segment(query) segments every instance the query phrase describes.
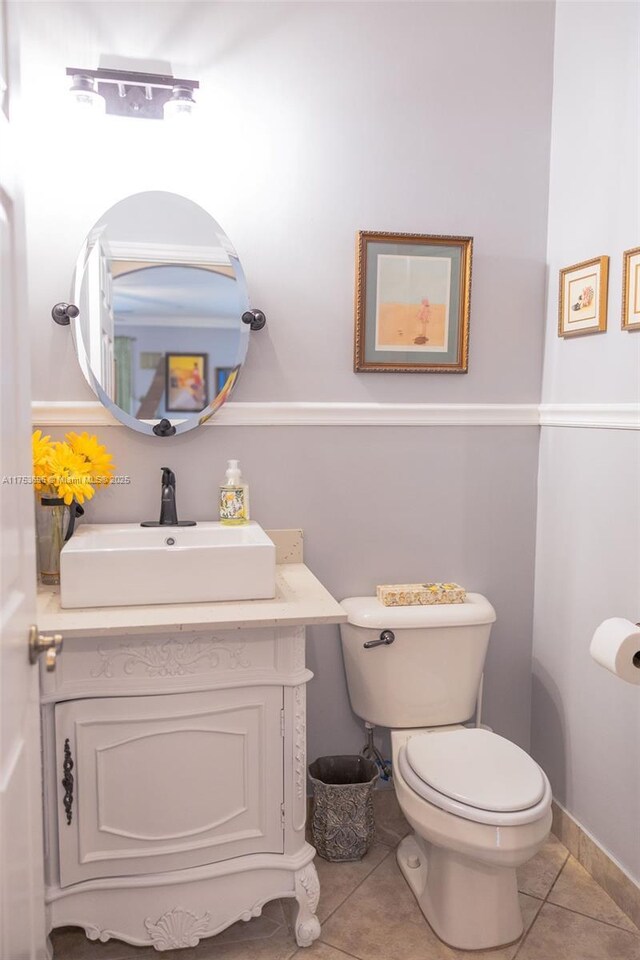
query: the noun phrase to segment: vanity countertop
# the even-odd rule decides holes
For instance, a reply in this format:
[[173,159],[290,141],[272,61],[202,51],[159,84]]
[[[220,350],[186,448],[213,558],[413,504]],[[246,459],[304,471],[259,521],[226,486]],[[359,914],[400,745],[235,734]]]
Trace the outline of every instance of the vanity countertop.
[[87,635],[98,636],[119,632],[128,634],[194,632],[214,626],[220,629],[251,627],[286,626],[342,623],[346,621],[346,615],[339,604],[311,572],[303,562],[277,564],[276,570],[276,595],[274,599],[207,603],[164,604],[160,605],[69,609],[60,608],[59,587],[39,587],[37,603],[37,621],[39,630],[48,633],[61,633],[63,637]]

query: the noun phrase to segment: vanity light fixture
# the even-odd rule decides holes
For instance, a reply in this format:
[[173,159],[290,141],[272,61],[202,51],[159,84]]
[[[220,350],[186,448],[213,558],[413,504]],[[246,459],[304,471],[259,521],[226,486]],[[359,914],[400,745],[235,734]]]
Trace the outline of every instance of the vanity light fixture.
[[115,115],[153,119],[190,115],[195,104],[192,92],[200,87],[197,81],[174,78],[173,76],[103,68],[90,70],[71,67],[66,69],[66,73],[72,80],[70,91],[78,104]]

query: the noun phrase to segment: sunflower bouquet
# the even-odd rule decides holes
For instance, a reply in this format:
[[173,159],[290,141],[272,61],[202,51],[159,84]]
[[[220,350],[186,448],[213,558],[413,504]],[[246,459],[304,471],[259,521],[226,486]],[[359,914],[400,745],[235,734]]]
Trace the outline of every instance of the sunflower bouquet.
[[96,489],[111,483],[115,468],[111,456],[97,438],[86,433],[67,433],[64,441],[53,441],[40,430],[35,430],[32,437],[34,487],[38,494],[36,520],[38,543],[38,562],[40,577],[43,583],[59,583],[60,553],[65,540],[72,534],[76,517],[83,514],[82,504],[94,496]]

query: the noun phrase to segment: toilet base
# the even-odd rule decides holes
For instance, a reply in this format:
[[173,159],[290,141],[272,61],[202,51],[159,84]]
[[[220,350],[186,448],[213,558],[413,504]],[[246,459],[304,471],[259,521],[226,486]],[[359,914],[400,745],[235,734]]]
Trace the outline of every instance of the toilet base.
[[515,867],[499,867],[473,860],[455,852],[433,845],[414,833],[402,839],[397,851],[397,860],[403,874],[413,892],[426,919],[439,938],[449,945],[458,949],[477,950],[503,946],[516,940],[521,936],[524,926],[519,903]]

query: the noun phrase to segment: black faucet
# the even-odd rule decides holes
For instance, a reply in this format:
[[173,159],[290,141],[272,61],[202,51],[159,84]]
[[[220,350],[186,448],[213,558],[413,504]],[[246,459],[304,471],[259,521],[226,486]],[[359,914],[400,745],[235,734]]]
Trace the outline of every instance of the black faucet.
[[177,513],[175,489],[176,485],[176,478],[174,473],[169,467],[162,467],[162,488],[160,517],[159,521],[145,521],[140,524],[144,527],[171,526],[192,526],[196,525],[196,521],[178,521]]
[[168,467],[162,467],[162,489],[161,500],[160,525],[178,525],[175,497],[175,487],[176,481],[175,474]]

